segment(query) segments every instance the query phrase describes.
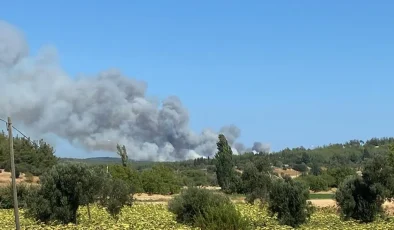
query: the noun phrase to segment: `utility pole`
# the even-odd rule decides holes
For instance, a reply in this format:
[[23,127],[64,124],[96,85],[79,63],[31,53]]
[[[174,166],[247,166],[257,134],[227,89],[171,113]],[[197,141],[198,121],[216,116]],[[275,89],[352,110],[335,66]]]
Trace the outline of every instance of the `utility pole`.
[[20,230],[19,216],[18,205],[17,193],[16,182],[15,166],[14,157],[13,138],[12,131],[12,124],[11,119],[12,118],[8,117],[7,128],[9,136],[10,154],[11,168],[11,172],[13,193],[14,213],[16,230]]

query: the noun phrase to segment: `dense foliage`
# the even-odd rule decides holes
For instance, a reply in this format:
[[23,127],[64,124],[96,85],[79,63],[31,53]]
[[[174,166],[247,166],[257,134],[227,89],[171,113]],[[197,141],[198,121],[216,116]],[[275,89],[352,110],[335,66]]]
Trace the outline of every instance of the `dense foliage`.
[[52,222],[69,223],[76,223],[77,219],[77,211],[80,205],[92,203],[97,199],[103,204],[112,215],[116,216],[119,212],[121,207],[125,204],[129,197],[130,191],[124,183],[119,180],[114,183],[112,178],[98,168],[87,167],[86,165],[77,163],[71,164],[59,164],[51,168],[48,172],[44,173],[40,179],[40,185],[38,189],[30,191],[27,201],[26,215],[44,223]]
[[107,168],[110,174],[113,178],[119,179],[125,182],[131,189],[131,193],[139,193],[144,192],[142,184],[141,177],[140,173],[136,170],[129,166],[117,165],[111,165]]
[[[14,146],[15,162],[17,171],[25,173],[29,172],[35,175],[40,175],[44,172],[48,170],[57,163],[58,159],[54,156],[55,151],[51,146],[42,140],[34,142],[29,139],[18,137],[14,137]],[[8,135],[7,137],[3,131],[0,135],[0,169],[4,169],[7,171],[11,171],[9,150],[9,146]]]
[[235,206],[227,196],[204,189],[194,188],[190,188],[183,191],[177,196],[169,202],[169,210],[176,215],[176,220],[181,223],[189,224],[204,229],[220,230],[221,229],[248,229],[249,224],[246,220],[242,218],[241,214],[236,210]]
[[[129,162],[125,146],[118,146],[118,153],[121,159],[109,164],[101,162],[95,167],[89,167],[78,164],[66,164],[71,167],[65,167],[63,163],[52,167],[57,162],[51,147],[42,141],[37,145],[24,138],[15,138],[17,171],[25,172],[31,180],[32,173],[39,174],[45,172],[38,190],[20,189],[19,196],[21,207],[26,205],[26,213],[38,220],[44,222],[59,221],[63,223],[76,222],[78,218],[76,214],[80,205],[86,205],[90,219],[90,206],[94,203],[105,207],[114,219],[122,219],[122,209],[125,204],[131,204],[130,195],[139,192],[145,192],[151,194],[178,194],[182,186],[195,186],[220,185],[225,193],[244,193],[247,197],[247,201],[251,203],[257,199],[268,204],[269,211],[277,217],[279,223],[294,226],[303,225],[310,215],[310,207],[307,203],[309,189],[313,191],[324,191],[334,187],[338,188],[336,196],[342,215],[346,220],[355,219],[367,222],[377,220],[382,212],[381,205],[385,199],[394,198],[394,179],[390,178],[394,171],[394,138],[372,139],[366,142],[358,141],[351,141],[344,144],[333,144],[313,149],[298,148],[286,149],[272,154],[262,153],[246,153],[234,156],[224,135],[219,135],[217,146],[218,151],[214,158],[199,158],[192,160],[177,162],[164,162],[159,164],[151,162]],[[191,221],[194,225],[207,229],[231,228],[236,225],[239,230],[248,225],[240,216],[231,203],[216,198],[221,205],[212,205],[214,202],[194,215]],[[176,214],[177,220],[183,223],[191,223],[178,218],[191,214],[179,214],[189,212],[185,200],[203,206],[204,202],[198,192],[192,196],[175,199],[169,208]],[[0,162],[8,169],[7,137],[3,134],[0,138]],[[8,208],[12,207],[10,191],[0,193],[0,204]],[[296,172],[296,180],[285,177],[288,167]],[[43,160],[42,156],[48,155],[48,159]],[[109,173],[104,172],[107,167]],[[212,195],[205,194],[208,198]],[[28,198],[26,203],[26,193]]]
[[274,180],[272,186],[271,191],[269,195],[269,206],[268,208],[272,214],[277,214],[277,217],[280,223],[294,227],[297,227],[307,221],[311,214],[312,209],[310,205],[307,201],[309,197],[309,192],[307,187],[302,183],[293,180],[289,177],[285,177],[284,179],[278,179]]
[[270,170],[264,172],[264,169],[260,168],[262,171],[259,170],[253,162],[249,162],[245,167],[241,177],[242,179],[242,192],[246,194],[246,202],[253,203],[257,199],[264,203],[267,199],[271,188],[271,181]]
[[236,175],[234,169],[234,162],[232,158],[233,155],[232,150],[225,137],[223,134],[219,134],[219,139],[217,143],[217,149],[218,151],[215,156],[216,164],[216,170],[217,180],[219,185],[223,191],[230,193],[236,191],[236,187],[234,185],[236,179]]
[[143,171],[141,175],[141,179],[143,188],[146,193],[155,194],[170,194],[179,193],[182,186],[180,179],[177,174],[173,171],[173,169],[160,164],[159,164],[152,167],[152,169]]
[[[13,202],[13,196],[11,183],[8,184],[3,186],[0,186],[0,209],[11,209],[14,207]],[[24,184],[17,184],[18,207],[23,208],[27,207],[27,199],[29,195],[30,192],[38,188],[36,185],[31,185],[23,183]]]
[[344,219],[348,219],[352,218],[364,222],[371,222],[384,213],[382,205],[386,199],[392,199],[394,192],[394,179],[392,176],[394,173],[394,148],[390,146],[390,154],[386,155],[378,155],[367,161],[361,176],[356,176],[350,177],[340,184],[340,186],[336,193],[336,199],[338,204],[341,208],[341,213]]

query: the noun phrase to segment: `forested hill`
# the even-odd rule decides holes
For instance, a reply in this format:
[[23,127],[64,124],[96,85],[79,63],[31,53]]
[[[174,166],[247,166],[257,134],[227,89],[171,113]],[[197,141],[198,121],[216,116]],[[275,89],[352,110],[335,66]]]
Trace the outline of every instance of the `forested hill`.
[[[233,158],[235,164],[240,170],[249,161],[259,159],[263,157],[269,160],[273,166],[280,167],[287,166],[295,169],[299,171],[303,171],[308,167],[312,167],[313,164],[317,164],[323,167],[337,167],[342,166],[357,167],[366,159],[376,154],[388,152],[388,144],[394,144],[394,137],[388,138],[373,138],[367,141],[357,140],[352,140],[342,144],[331,144],[314,148],[313,149],[301,147],[291,149],[287,148],[280,151],[269,154],[259,153],[261,154],[245,153],[241,155],[234,155]],[[214,165],[213,159],[201,159],[190,160],[178,162],[164,162],[163,164],[171,165],[177,168],[204,168],[210,165]],[[120,158],[114,157],[98,157],[96,158],[77,159],[65,158],[60,159],[63,161],[77,161],[95,164],[120,164],[121,162]],[[136,168],[143,168],[150,167],[156,162],[144,161],[131,161]]]

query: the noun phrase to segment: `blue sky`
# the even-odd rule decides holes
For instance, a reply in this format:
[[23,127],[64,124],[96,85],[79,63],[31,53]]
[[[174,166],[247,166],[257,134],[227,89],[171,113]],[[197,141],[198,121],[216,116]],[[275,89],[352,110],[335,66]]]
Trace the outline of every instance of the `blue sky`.
[[[56,45],[63,68],[73,77],[79,74],[93,74],[109,68],[116,67],[128,75],[148,82],[148,94],[162,98],[171,95],[179,96],[190,112],[192,129],[198,131],[206,127],[217,129],[225,124],[236,124],[242,131],[240,140],[251,146],[254,140],[272,144],[273,151],[288,147],[319,145],[375,137],[393,136],[394,112],[394,77],[394,1],[329,1],[325,3],[314,1],[104,1],[25,1],[15,0],[1,2],[0,17],[24,31],[33,54],[46,44]],[[64,156],[75,156],[65,147],[57,150],[57,154]]]

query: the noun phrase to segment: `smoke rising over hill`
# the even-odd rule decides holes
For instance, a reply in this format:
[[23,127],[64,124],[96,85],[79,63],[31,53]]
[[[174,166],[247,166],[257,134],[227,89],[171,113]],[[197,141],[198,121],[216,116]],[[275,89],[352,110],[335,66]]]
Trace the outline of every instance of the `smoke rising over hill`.
[[[52,133],[67,140],[72,144],[81,146],[87,150],[97,150],[114,151],[117,142],[126,145],[131,159],[140,160],[177,160],[203,156],[212,156],[216,150],[217,133],[207,129],[198,135],[189,129],[189,116],[188,112],[177,97],[171,96],[160,102],[151,99],[146,96],[147,83],[124,76],[119,70],[109,70],[101,72],[95,77],[72,79],[63,71],[58,63],[55,49],[45,49],[37,56],[33,57],[29,56],[28,44],[19,30],[4,21],[0,21],[0,80],[2,96],[0,100],[0,117],[12,116],[13,120],[22,123],[36,132],[45,133]],[[224,133],[235,152],[242,151],[246,148],[236,141],[240,134],[240,129],[232,125],[223,127],[219,132]],[[255,144],[254,150],[261,149],[262,144]]]

